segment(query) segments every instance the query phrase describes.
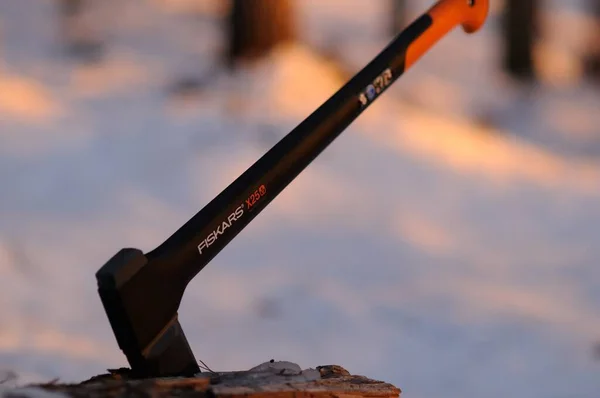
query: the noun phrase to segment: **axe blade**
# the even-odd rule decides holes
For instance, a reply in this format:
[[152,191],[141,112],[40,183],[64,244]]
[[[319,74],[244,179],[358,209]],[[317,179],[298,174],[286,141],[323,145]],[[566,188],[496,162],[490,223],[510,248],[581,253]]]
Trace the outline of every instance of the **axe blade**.
[[158,267],[138,249],[122,249],[105,264],[96,274],[99,294],[119,346],[126,356],[131,367],[133,377],[190,376],[201,372],[180,324],[178,320],[177,311],[184,290],[179,291],[175,283],[167,278],[163,278],[159,270],[164,267]]

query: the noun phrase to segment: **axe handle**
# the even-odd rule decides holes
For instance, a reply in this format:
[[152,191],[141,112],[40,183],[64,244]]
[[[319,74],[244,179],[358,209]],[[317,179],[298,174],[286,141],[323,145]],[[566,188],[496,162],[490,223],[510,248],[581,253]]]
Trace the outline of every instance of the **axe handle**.
[[478,30],[485,21],[488,10],[488,0],[441,0],[404,30],[374,59],[336,93],[288,134],[160,246],[147,254],[149,267],[165,277],[165,283],[174,283],[183,289],[192,278],[215,256],[349,125],[384,91],[442,37],[459,24],[469,33]]
[[432,24],[430,28],[412,42],[408,47],[406,54],[406,66],[407,70],[411,66],[422,56],[439,40],[455,27],[460,24],[467,33],[472,33],[478,30],[482,26],[486,19],[489,11],[489,4],[488,0],[444,0],[437,3],[428,10],[427,14],[432,20]]

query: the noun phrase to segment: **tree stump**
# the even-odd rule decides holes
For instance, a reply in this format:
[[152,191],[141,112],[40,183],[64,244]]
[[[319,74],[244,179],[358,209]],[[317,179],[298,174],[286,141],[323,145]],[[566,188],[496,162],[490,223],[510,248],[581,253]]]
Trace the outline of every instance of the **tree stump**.
[[46,398],[74,397],[109,398],[141,397],[164,398],[171,397],[190,398],[194,397],[207,398],[358,398],[366,397],[373,398],[399,398],[401,391],[391,384],[357,375],[352,375],[341,366],[333,365],[323,366],[298,372],[293,369],[263,366],[267,363],[247,371],[221,372],[211,372],[203,373],[191,378],[163,378],[138,380],[128,379],[126,370],[113,371],[109,374],[97,376],[87,381],[77,384],[57,384],[53,383],[28,386],[0,392],[1,398],[31,398],[44,396]]

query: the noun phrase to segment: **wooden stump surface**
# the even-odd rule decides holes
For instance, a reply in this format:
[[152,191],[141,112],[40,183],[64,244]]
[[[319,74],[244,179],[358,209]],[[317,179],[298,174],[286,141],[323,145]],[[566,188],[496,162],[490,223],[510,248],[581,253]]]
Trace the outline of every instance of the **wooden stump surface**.
[[241,398],[356,398],[360,397],[379,398],[398,398],[402,391],[391,384],[357,375],[352,375],[339,365],[328,365],[291,374],[285,371],[259,370],[228,372],[210,372],[202,373],[192,378],[164,378],[137,380],[128,379],[125,373],[121,370],[98,376],[79,384],[63,384],[53,383],[33,385],[26,388],[16,389],[0,392],[0,398],[29,398],[41,395],[25,393],[35,388],[48,396],[63,397],[109,397],[114,398],[133,397],[156,398],[168,397]]

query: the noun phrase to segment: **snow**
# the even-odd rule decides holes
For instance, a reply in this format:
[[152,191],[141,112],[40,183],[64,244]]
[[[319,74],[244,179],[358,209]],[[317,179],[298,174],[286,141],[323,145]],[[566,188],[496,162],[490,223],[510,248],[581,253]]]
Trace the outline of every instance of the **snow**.
[[[412,397],[463,396],[597,397],[600,365],[592,353],[600,338],[600,269],[596,266],[600,251],[600,168],[599,95],[572,74],[556,83],[562,72],[546,72],[543,83],[526,91],[507,82],[496,68],[497,8],[487,28],[470,37],[458,30],[443,41],[370,108],[189,285],[179,316],[196,356],[216,370],[247,369],[270,358],[293,361],[304,368],[336,363],[355,373],[392,382]],[[381,49],[387,39],[379,21],[385,14],[383,3],[333,0],[300,2],[304,43],[279,50],[267,61],[229,75],[213,69],[219,41],[220,7],[203,5],[190,21],[190,1],[129,1],[116,17],[108,14],[112,1],[100,2],[101,29],[110,45],[102,63],[81,65],[58,55],[50,2],[21,0],[0,3],[1,55],[0,96],[0,368],[17,372],[21,383],[50,380],[77,381],[125,364],[96,293],[94,272],[121,247],[137,247],[147,252],[158,245],[345,82],[338,68],[317,58],[308,45],[335,48],[348,69],[356,71]],[[201,77],[205,83],[196,95],[175,98],[166,92],[177,76]],[[551,44],[566,58],[577,46]],[[577,9],[551,8],[575,17]]]
[[22,388],[6,389],[0,389],[0,397],[7,397],[16,396],[26,398],[67,398],[67,395],[57,392],[53,392],[45,390],[40,388],[34,387],[20,387]]

